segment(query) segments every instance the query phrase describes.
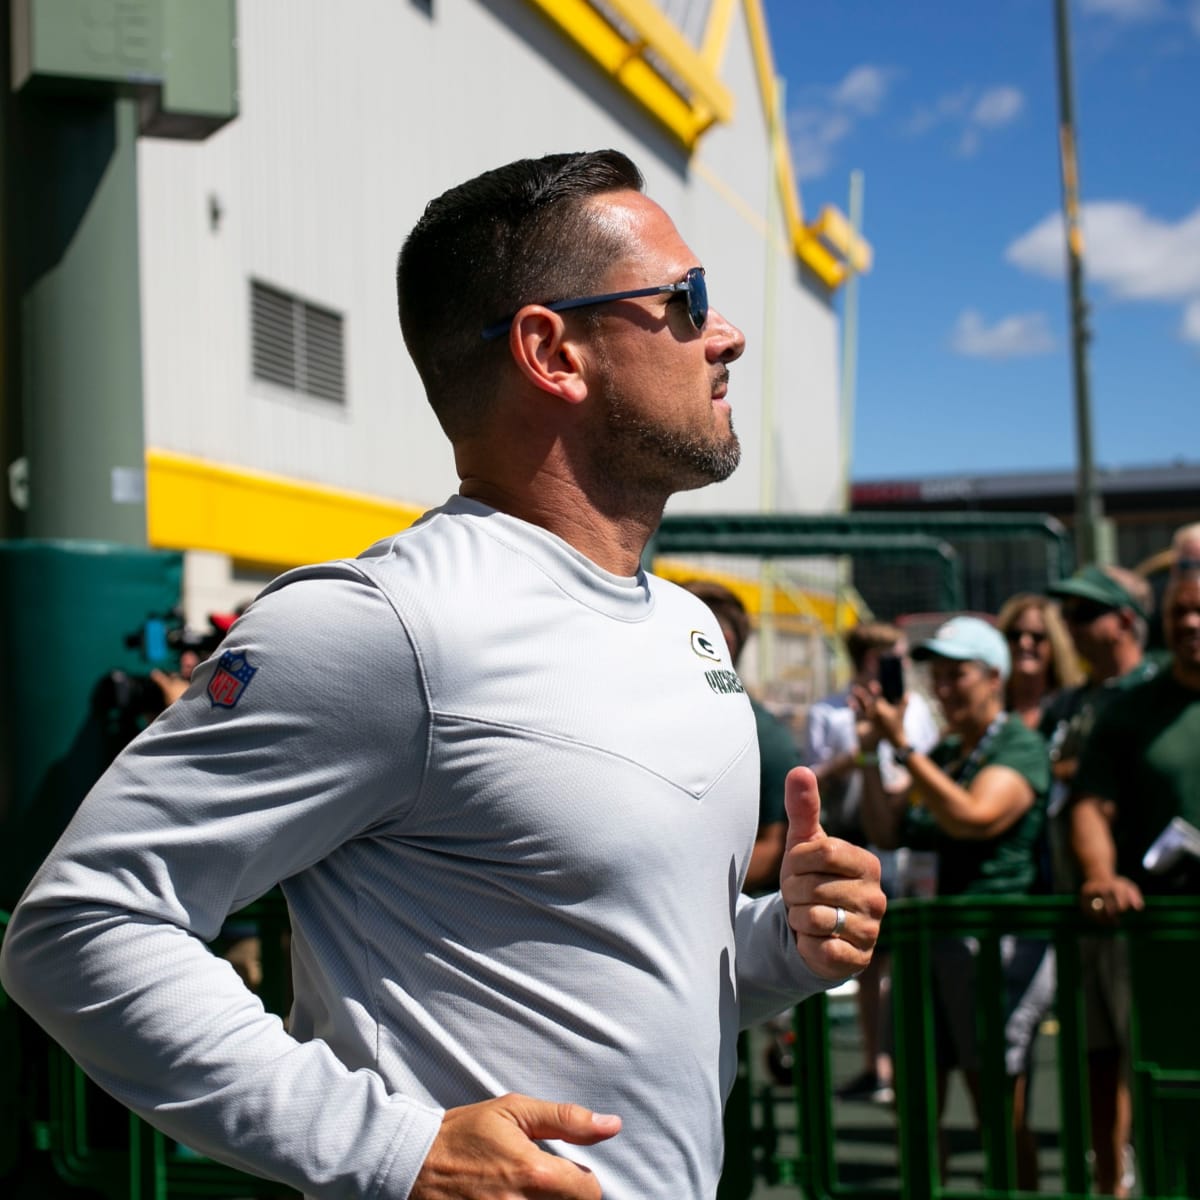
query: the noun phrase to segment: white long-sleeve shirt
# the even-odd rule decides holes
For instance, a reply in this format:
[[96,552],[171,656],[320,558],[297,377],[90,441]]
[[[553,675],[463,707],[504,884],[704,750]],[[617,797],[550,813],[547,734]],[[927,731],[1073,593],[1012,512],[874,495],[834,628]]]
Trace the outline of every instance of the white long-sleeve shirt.
[[[296,570],[269,587],[178,701],[130,745],[87,798],[12,917],[0,965],[6,989],[108,1090],[172,1136],[216,1158],[322,1198],[403,1200],[438,1130],[444,1108],[516,1091],[620,1114],[623,1132],[596,1147],[569,1147],[570,1157],[593,1168],[608,1200],[702,1200],[713,1195],[721,1163],[721,1107],[734,1075],[736,1030],[823,987],[797,955],[778,896],[750,901],[739,894],[756,823],[758,774],[755,724],[709,609],[684,591],[650,576],[614,577],[546,531],[459,497],[358,559]],[[291,912],[295,1006],[287,1031],[206,947],[228,915],[280,882]]]

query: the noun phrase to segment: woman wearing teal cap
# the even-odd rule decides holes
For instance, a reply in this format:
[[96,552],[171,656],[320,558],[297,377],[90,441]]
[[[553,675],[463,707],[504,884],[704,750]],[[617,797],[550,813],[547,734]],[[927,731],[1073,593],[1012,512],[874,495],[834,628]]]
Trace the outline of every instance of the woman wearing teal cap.
[[[1045,741],[1005,708],[1005,687],[1012,668],[1007,640],[993,625],[979,618],[964,616],[949,620],[913,652],[913,659],[929,661],[933,687],[948,733],[927,755],[913,749],[904,736],[903,719],[906,697],[891,705],[874,688],[855,690],[854,701],[872,728],[875,742],[888,741],[911,776],[911,790],[886,792],[877,768],[864,771],[863,824],[869,840],[882,847],[908,846],[937,853],[939,895],[1021,895],[1034,889],[1050,775]],[[1018,1186],[1032,1191],[1037,1185],[1036,1142],[1028,1126],[1026,1098],[1031,1052],[1041,1002],[1029,1002],[1028,993],[1053,989],[1053,957],[1046,943],[1007,938],[1001,943],[1005,978],[1005,1066],[1012,1088]],[[944,1104],[949,1069],[962,1068],[978,1115],[980,1104],[974,958],[978,946],[970,939],[944,938],[934,948],[939,1114]]]

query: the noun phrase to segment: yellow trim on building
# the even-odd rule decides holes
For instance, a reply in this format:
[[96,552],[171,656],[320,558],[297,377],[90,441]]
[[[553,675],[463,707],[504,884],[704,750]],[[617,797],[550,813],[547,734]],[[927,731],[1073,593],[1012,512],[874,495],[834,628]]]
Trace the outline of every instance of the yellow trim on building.
[[150,545],[163,548],[204,550],[228,555],[231,559],[281,569],[305,563],[355,555],[376,541],[412,524],[424,509],[362,494],[232,466],[222,465],[160,449],[146,449],[148,536]]
[[[602,6],[592,0],[528,0],[692,151],[703,133],[714,123],[730,121],[733,115],[734,99],[717,75],[727,42],[736,0],[712,0],[702,45],[698,52],[655,3],[644,0],[603,0]],[[761,0],[741,0],[749,33],[778,189],[792,250],[828,289],[841,287],[851,270],[860,275],[871,269],[872,249],[836,208],[826,207],[814,224],[806,224],[787,139],[786,122],[776,119],[781,98]],[[623,25],[619,30],[606,13]]]
[[[713,69],[655,6],[642,0],[607,0],[609,9],[631,30],[632,38],[615,27],[589,0],[528,0],[689,148],[693,148],[702,134],[714,121],[727,122],[733,117],[733,97]],[[675,80],[670,83],[658,65],[646,57],[648,50]],[[688,88],[688,95],[681,94],[675,84]]]
[[[827,209],[813,226],[806,224],[786,134],[785,122],[776,119],[780,101],[777,78],[761,0],[742,0],[760,87],[764,115],[770,135],[775,174],[791,242],[796,255],[832,290],[844,283],[848,275],[847,262],[860,274],[869,269],[871,261],[871,249],[868,243],[855,233],[843,216],[839,225],[825,212],[836,213],[835,209]],[[840,239],[836,242],[828,233],[833,228]]]
[[[375,542],[413,524],[425,510],[421,507],[192,457],[157,448],[146,449],[148,537],[151,546],[167,549],[200,550],[223,554],[236,561],[276,570],[341,557],[352,557]],[[836,633],[846,623],[847,605],[831,594],[780,586],[770,589],[769,609],[780,631],[811,631],[818,623],[825,633]],[[699,578],[713,579],[732,589],[756,618],[764,613],[764,590],[758,581],[701,569],[680,560],[657,559],[653,567],[658,575],[676,581]]]
[[817,626],[826,635],[835,636],[864,617],[856,597],[838,596],[831,592],[811,591],[783,583],[765,590],[758,580],[698,568],[686,562],[661,558],[655,560],[653,567],[655,574],[678,583],[699,579],[717,582],[729,588],[742,602],[758,625],[766,612],[772,617],[772,625],[776,632],[785,633],[811,632]]

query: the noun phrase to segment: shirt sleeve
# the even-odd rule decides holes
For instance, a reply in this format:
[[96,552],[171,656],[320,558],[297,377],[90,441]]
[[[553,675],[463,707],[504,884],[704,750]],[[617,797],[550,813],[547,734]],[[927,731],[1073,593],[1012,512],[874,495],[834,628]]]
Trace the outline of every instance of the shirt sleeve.
[[400,823],[422,788],[429,719],[417,657],[390,602],[350,563],[292,575],[293,582],[268,591],[246,612],[213,658],[198,668],[188,691],[127,748],[89,794],[14,913],[3,947],[3,985],[102,1087],[169,1135],[221,1161],[321,1198],[406,1196],[441,1122],[440,1109],[388,1091],[381,1077],[369,1070],[350,1071],[322,1041],[297,1042],[240,981],[230,965],[207,950],[227,915],[356,837]]
[[810,709],[806,724],[806,762],[810,765],[822,764],[834,755],[834,749],[831,739],[830,705],[820,702],[813,705]]
[[751,898],[743,894],[738,897],[735,919],[735,933],[737,952],[737,990],[740,1028],[749,1028],[797,1004],[808,997],[835,987],[842,980],[827,980],[815,974],[807,965],[795,946],[795,937],[787,921],[786,906],[778,892],[767,896]]

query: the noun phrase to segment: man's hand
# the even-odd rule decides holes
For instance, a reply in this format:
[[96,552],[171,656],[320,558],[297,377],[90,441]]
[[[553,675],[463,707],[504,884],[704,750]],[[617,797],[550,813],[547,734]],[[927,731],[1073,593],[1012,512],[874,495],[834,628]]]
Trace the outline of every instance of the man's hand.
[[870,962],[887,901],[879,885],[880,861],[870,852],[845,841],[828,837],[819,824],[820,800],[815,776],[805,767],[793,768],[786,779],[785,804],[789,823],[781,872],[781,892],[799,953],[813,972],[825,979],[841,979],[862,970]]
[[1086,915],[1101,924],[1114,924],[1121,914],[1131,909],[1140,910],[1144,908],[1144,900],[1138,885],[1124,876],[1114,875],[1085,880],[1080,886],[1080,906]]
[[440,1130],[411,1189],[409,1200],[570,1200],[601,1200],[601,1187],[595,1176],[586,1168],[560,1156],[548,1153],[535,1144],[538,1139],[558,1140],[587,1146],[613,1137],[621,1129],[620,1117],[593,1113],[580,1105],[545,1101],[511,1093],[492,1100],[446,1110]]

